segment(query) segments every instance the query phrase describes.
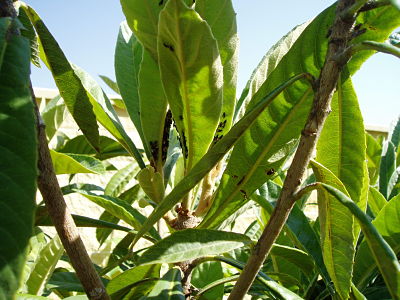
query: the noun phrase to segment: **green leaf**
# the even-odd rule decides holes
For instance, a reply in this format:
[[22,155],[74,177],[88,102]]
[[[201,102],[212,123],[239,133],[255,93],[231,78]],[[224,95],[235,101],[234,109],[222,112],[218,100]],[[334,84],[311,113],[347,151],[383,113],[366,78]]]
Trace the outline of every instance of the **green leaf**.
[[[77,227],[85,227],[106,228],[113,229],[128,232],[132,232],[132,229],[109,222],[97,219],[95,219],[84,216],[72,214],[72,216]],[[46,208],[42,206],[37,208],[36,215],[35,226],[53,226],[52,220],[49,216]]]
[[[308,219],[297,205],[295,205],[292,210],[285,226],[285,232],[287,232],[295,245],[306,252],[313,257],[316,267],[327,285],[329,285],[331,281],[322,257],[322,251],[318,236],[310,224]],[[252,195],[252,199],[271,215],[274,208],[273,203],[275,204],[279,196],[281,188],[280,187],[276,194],[275,199],[268,199],[268,201],[262,197],[255,194]],[[278,187],[277,185],[268,181],[268,183]]]
[[230,131],[209,150],[199,162],[195,165],[191,171],[187,174],[182,179],[157,207],[150,216],[138,233],[134,241],[135,244],[142,235],[146,233],[160,218],[177,203],[194,187],[198,184],[209,171],[219,162],[235,143],[238,139],[249,127],[260,114],[271,102],[278,95],[286,88],[298,80],[307,76],[308,75],[303,73],[292,77],[286,82],[280,85],[263,99],[238,122],[232,127]]
[[[91,201],[104,208],[106,211],[124,221],[130,225],[134,228],[138,230],[146,221],[146,217],[144,216],[126,202],[118,198],[113,197],[105,195],[97,195],[82,191],[77,192]],[[161,239],[159,235],[156,230],[152,228],[149,233],[153,238],[157,239]]]
[[400,193],[400,167],[398,167],[392,174],[388,183],[388,198],[389,200]]
[[373,137],[370,134],[366,133],[366,150],[367,160],[368,172],[370,180],[370,184],[373,185],[375,184],[378,178],[379,174],[380,162],[381,158],[382,148],[381,144]]
[[129,164],[115,173],[111,178],[107,184],[104,191],[104,194],[109,196],[116,197],[120,195],[124,190],[129,183],[134,179],[137,174],[139,170],[139,169],[136,163],[129,163]]
[[356,95],[350,78],[346,69],[341,73],[338,84],[337,90],[332,99],[331,106],[332,110],[327,119],[318,141],[316,150],[317,152],[316,160],[326,168],[330,170],[344,185],[349,194],[350,198],[356,202],[362,210],[366,210],[366,205],[368,181],[365,188],[364,179],[367,175],[367,171],[365,167],[366,154],[365,135],[365,130],[363,124],[363,120]]
[[115,92],[115,93],[120,94],[120,91],[117,83],[108,77],[104,75],[99,75],[99,76],[108,87]]
[[251,99],[261,87],[269,75],[276,67],[287,52],[288,52],[300,35],[309,24],[311,22],[307,22],[302,24],[295,27],[278,41],[263,57],[258,65],[253,72],[244,89],[237,103],[235,113],[235,118],[243,115],[246,108]]
[[41,67],[40,62],[38,37],[28,16],[24,10],[18,8],[18,18],[19,20],[22,24],[24,28],[21,31],[21,35],[25,37],[29,40],[30,44],[31,54],[31,60],[32,64],[39,68]]
[[[363,120],[359,106],[357,96],[348,73],[347,67],[340,73],[336,91],[332,98],[331,105],[332,110],[327,119],[317,143],[316,150],[316,161],[332,172],[343,184],[350,198],[353,199],[362,210],[366,212],[369,181],[368,172],[366,164],[366,155],[365,132]],[[353,228],[355,237],[354,241],[356,244],[360,231],[360,226],[355,221]]]
[[[372,222],[374,226],[383,237],[397,255],[400,251],[400,218],[398,213],[400,210],[400,194],[390,201],[381,209]],[[359,247],[355,260],[354,273],[353,281],[359,289],[363,290],[367,285],[372,275],[374,275],[377,265],[373,260],[374,256],[371,252],[367,242],[363,240]]]
[[34,26],[38,35],[40,43],[43,49],[43,54],[57,86],[61,96],[64,100],[67,107],[72,116],[93,148],[99,150],[99,136],[98,127],[92,105],[85,89],[60,47],[39,16],[32,8],[26,5],[20,7],[23,8]]
[[44,110],[41,114],[42,118],[45,123],[46,127],[45,126],[46,135],[49,141],[50,141],[60,127],[64,120],[66,115],[66,108],[65,104],[63,100],[60,96],[57,96],[49,102],[46,106]]
[[[273,175],[268,170],[279,170],[295,147],[300,133],[303,128],[312,103],[313,94],[312,87],[305,82],[299,81],[288,88],[273,101],[244,135],[239,139],[232,152],[226,169],[221,179],[221,183],[215,193],[212,206],[202,222],[201,227],[214,228],[219,226],[221,222],[247,202],[250,195]],[[261,99],[282,82],[287,81],[292,75],[306,71],[314,76],[318,76],[325,57],[327,46],[326,32],[320,29],[330,27],[334,14],[334,8],[332,7],[323,12],[310,23],[305,26],[298,27],[285,38],[277,43],[267,55],[253,74],[241,98],[245,102],[249,101],[247,111],[251,110]],[[308,47],[312,44],[318,47]],[[285,55],[281,56],[280,51]]]
[[108,283],[107,288],[107,292],[112,299],[122,299],[126,294],[130,292],[133,287],[135,283],[147,278],[158,278],[160,275],[160,269],[161,265],[157,264],[155,265],[137,266],[124,272],[121,274],[115,277]]
[[252,243],[251,239],[245,235],[237,233],[203,229],[186,229],[184,230],[178,231],[165,238],[149,248],[142,254],[138,261],[139,265],[161,263],[173,263],[195,259],[200,257],[214,255],[224,253],[243,246]]
[[138,40],[140,41],[144,48],[148,50],[151,54],[153,58],[157,60],[157,35],[158,31],[159,15],[164,6],[166,1],[152,1],[130,0],[121,0],[122,9],[126,17],[126,21],[130,28],[134,33]]
[[140,114],[142,130],[143,130],[144,141],[150,149],[151,155],[149,159],[154,167],[155,166],[157,171],[161,171],[164,162],[167,149],[163,143],[163,140],[168,138],[169,128],[172,122],[170,114],[169,116],[169,120],[163,121],[166,119],[168,103],[162,86],[160,70],[157,62],[150,54],[148,50],[143,50],[143,55],[138,77],[139,86],[140,108]]
[[29,88],[30,84],[30,56],[29,41],[25,38],[12,33],[20,27],[20,23],[9,18],[0,18],[0,183],[0,225],[1,231],[0,256],[0,299],[12,299],[19,286],[22,271],[26,256],[26,249],[33,231],[32,229],[35,205],[37,170],[37,148],[35,122],[31,92]]
[[[46,286],[47,289],[60,291],[79,292],[83,294],[84,290],[81,283],[74,272],[59,271],[58,268],[53,274],[50,279],[47,285]],[[109,280],[102,278],[101,279],[102,281],[105,286],[108,284]]]
[[[264,273],[260,271],[257,275],[257,279],[263,284],[274,297],[283,300],[300,300],[303,298],[301,298],[297,295],[288,289],[279,284],[271,278]],[[244,264],[234,260],[224,257],[216,257],[215,259],[219,261],[221,261],[241,270],[243,270],[244,266]]]
[[140,154],[134,143],[125,131],[110,101],[105,93],[93,78],[83,70],[73,64],[73,67],[74,72],[81,82],[85,89],[89,100],[93,106],[93,111],[97,119],[120,143],[137,161],[140,167],[144,168],[144,163]]
[[[145,142],[143,131],[140,119],[139,102],[139,96],[138,92],[139,88],[138,77],[139,69],[142,58],[143,47],[132,33],[125,21],[121,23],[117,40],[115,52],[115,60],[114,64],[115,68],[116,80],[121,93],[122,99],[125,105],[129,115],[143,143],[147,157],[150,157],[150,153]],[[142,3],[148,3],[147,1]]]
[[[196,267],[192,272],[191,282],[196,288],[201,289],[218,280],[222,279],[224,276],[223,270],[220,262],[209,261],[211,262],[204,262],[196,266]],[[224,288],[223,284],[219,285],[205,293],[198,299],[205,300],[221,300],[224,294]]]
[[186,298],[182,288],[181,281],[182,280],[181,271],[178,267],[174,267],[167,272],[160,280],[158,280],[156,284],[152,290],[145,299],[181,300],[185,300]]
[[[354,218],[351,212],[338,201],[335,197],[324,190],[318,190],[318,205],[322,250],[325,265],[339,295],[342,299],[347,299],[350,292],[353,264],[353,260],[355,253]],[[311,165],[317,181],[334,186],[342,191],[348,196],[348,193],[342,182],[329,170],[317,162],[312,161]]]
[[390,185],[390,180],[392,175],[396,169],[396,155],[394,146],[392,142],[388,141],[386,144],[386,149],[384,149],[382,154],[380,166],[379,179],[379,190],[382,195],[388,200],[391,192]]
[[121,144],[110,138],[105,136],[100,136],[100,140],[99,153],[96,152],[89,144],[86,139],[83,135],[79,135],[67,141],[61,148],[57,149],[58,152],[65,153],[81,154],[93,156],[100,160],[102,160],[119,156],[128,156],[129,154],[121,145]]
[[54,169],[56,174],[65,174],[88,173],[103,174],[105,171],[103,164],[98,160],[90,156],[73,154],[60,153],[53,150],[50,150],[51,157],[53,162]]
[[298,249],[283,245],[275,244],[271,250],[271,255],[277,256],[282,258],[296,266],[300,268],[302,272],[306,275],[311,275],[315,266],[313,261],[308,253]]
[[26,284],[26,292],[30,294],[40,295],[42,292],[55,267],[64,251],[64,248],[57,234],[40,252],[38,257],[37,257],[25,284]]
[[217,128],[217,135],[225,135],[227,131],[231,129],[236,100],[236,92],[238,65],[239,41],[237,33],[236,14],[233,8],[232,1],[197,0],[195,3],[195,9],[200,15],[209,25],[213,35],[217,41],[223,69],[223,79],[224,83],[223,88],[223,100],[222,111],[219,124],[226,124]]
[[369,187],[368,200],[368,205],[370,209],[374,215],[376,217],[384,206],[387,204],[387,201],[381,193],[375,188],[371,186]]
[[[358,221],[364,234],[364,237],[368,245],[374,259],[383,277],[391,295],[395,299],[399,299],[400,291],[400,265],[395,254],[389,245],[378,231],[378,227],[380,227],[379,221],[375,220],[374,225],[372,225],[369,219],[351,199],[343,193],[330,185],[322,184],[325,189],[345,206],[349,209],[354,216]],[[386,220],[381,221],[386,226],[389,224],[390,227],[386,228],[382,228],[383,235],[388,234],[390,235],[393,231],[398,233],[400,228],[399,224],[392,219],[390,223],[386,223]],[[399,207],[396,207],[396,211],[393,216],[398,216],[398,211]],[[383,216],[386,212],[384,208],[381,212]],[[367,262],[371,264],[371,259]],[[395,224],[395,228],[391,226]],[[389,208],[388,212],[391,213]],[[388,217],[386,214],[385,219]]]
[[223,72],[217,42],[214,38],[208,25],[195,11],[191,9],[181,0],[167,2],[160,14],[158,28],[158,57],[164,90],[177,128],[181,139],[186,171],[190,170],[208,150],[213,140],[214,134],[218,124],[222,106]]
[[390,136],[390,140],[393,144],[396,150],[397,149],[398,149],[400,142],[400,117],[399,117],[394,127],[391,132]]
[[[122,200],[127,202],[128,204],[132,204],[138,197],[140,186],[136,185],[122,194],[120,194],[122,188],[135,176],[137,171],[137,167],[133,168],[132,169],[132,165],[128,165],[128,166],[122,169],[115,174],[114,175],[109,182],[106,188],[105,194],[107,195],[116,197],[117,196]],[[111,234],[112,230],[108,229],[102,229],[100,228],[96,230],[96,237],[100,244],[100,245],[104,243],[110,234]],[[105,211],[100,215],[100,220],[115,223],[119,223],[119,218],[111,214],[107,211]]]
[[137,176],[137,180],[139,181],[140,185],[149,198],[155,202],[158,203],[162,201],[164,197],[165,189],[162,175],[158,172],[156,172],[152,166],[147,166],[146,168],[141,170]]
[[[285,160],[278,160],[280,149],[298,137],[303,128],[311,106],[312,90],[309,86],[298,82],[277,98],[263,113],[244,136],[238,142],[233,150],[219,187],[214,196],[214,202],[201,227],[215,227],[245,203],[250,195],[269,178],[267,174],[270,169],[278,170]],[[336,8],[334,3],[314,19],[301,34],[294,44],[269,75],[267,79],[254,95],[247,108],[249,110],[274,88],[280,83],[285,81],[293,75],[302,72],[307,72],[317,77],[324,62],[328,43],[327,33],[332,23]],[[367,40],[384,41],[394,29],[400,25],[399,13],[395,11],[389,6],[386,6],[359,14],[358,21],[364,28],[371,29],[354,39],[360,42]],[[369,51],[362,51],[353,56],[349,64],[350,74],[354,73],[373,52]]]

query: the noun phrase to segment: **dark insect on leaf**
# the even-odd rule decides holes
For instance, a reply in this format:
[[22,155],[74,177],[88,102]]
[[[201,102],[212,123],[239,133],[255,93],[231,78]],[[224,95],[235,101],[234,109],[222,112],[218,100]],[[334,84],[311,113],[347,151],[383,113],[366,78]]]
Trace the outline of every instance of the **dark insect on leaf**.
[[165,42],[163,44],[164,48],[165,47],[171,51],[172,52],[174,52],[174,47],[171,45]]
[[159,0],[161,1],[157,4],[160,6],[162,6],[164,4],[164,0]]
[[238,182],[236,185],[238,186],[244,181],[245,177],[244,175]]
[[270,169],[265,173],[268,175],[273,175],[275,172],[276,171],[272,168]]
[[169,144],[169,132],[171,127],[172,121],[172,115],[171,110],[168,110],[168,111],[165,118],[164,129],[163,133],[162,148],[162,158],[163,164],[166,160]]

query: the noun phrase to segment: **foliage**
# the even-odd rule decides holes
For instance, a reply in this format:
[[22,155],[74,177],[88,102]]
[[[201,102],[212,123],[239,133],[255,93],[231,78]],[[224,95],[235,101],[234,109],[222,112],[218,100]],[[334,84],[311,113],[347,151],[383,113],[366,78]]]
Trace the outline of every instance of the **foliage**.
[[[221,299],[230,292],[274,210],[285,180],[287,165],[291,161],[312,105],[315,83],[324,64],[329,41],[329,30],[335,17],[336,4],[329,7],[312,20],[296,27],[269,50],[251,77],[240,98],[236,99],[237,53],[239,49],[235,15],[231,1],[185,0],[154,1],[120,0],[126,20],[121,23],[115,53],[115,81],[106,76],[101,77],[122,99],[110,99],[90,75],[70,62],[35,10],[19,0],[15,3],[19,13],[18,19],[0,18],[0,123],[1,176],[11,188],[3,189],[0,214],[0,224],[5,238],[0,247],[0,299],[12,297],[18,290],[17,299],[39,299],[52,293],[64,299],[80,299],[83,288],[69,266],[58,237],[48,240],[37,226],[51,226],[44,206],[38,206],[33,228],[36,179],[35,124],[29,87],[29,54],[33,64],[39,66],[39,58],[52,74],[61,96],[50,101],[42,112],[55,172],[72,176],[78,173],[113,174],[107,185],[102,188],[88,181],[62,187],[63,194],[80,195],[104,209],[104,213],[97,219],[73,215],[78,226],[96,227],[96,237],[101,245],[107,243],[111,232],[118,230],[126,234],[112,250],[105,265],[97,267],[112,299]],[[400,177],[400,119],[386,139],[374,138],[366,133],[351,77],[374,51],[364,50],[354,53],[342,71],[331,104],[332,110],[318,141],[315,158],[298,194],[299,198],[248,293],[254,299],[400,299],[399,233]],[[397,1],[359,11],[350,46],[356,48],[366,42],[384,42],[391,34],[390,42],[396,46],[396,35],[391,32],[400,25]],[[126,110],[139,135],[143,149],[138,148],[119,118],[114,107]],[[74,120],[83,134],[69,139],[59,130],[67,112]],[[245,220],[240,214],[251,207],[255,215],[250,225],[237,234],[236,219]],[[312,189],[317,189],[318,219],[306,215]],[[130,161],[124,168],[116,170],[109,159],[123,156]],[[98,123],[102,125],[112,138],[100,135]],[[21,30],[22,35],[9,35],[14,28]],[[55,267],[60,260],[68,267]],[[17,143],[22,139],[25,146],[22,150]]]

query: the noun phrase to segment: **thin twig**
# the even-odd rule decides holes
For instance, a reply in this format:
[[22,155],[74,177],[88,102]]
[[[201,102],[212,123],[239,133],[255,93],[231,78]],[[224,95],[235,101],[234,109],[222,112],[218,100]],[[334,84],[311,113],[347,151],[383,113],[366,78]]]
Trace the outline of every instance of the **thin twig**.
[[38,167],[39,171],[38,182],[38,186],[41,193],[49,214],[65,249],[70,259],[72,265],[89,299],[98,300],[108,300],[110,299],[100,278],[93,265],[82,241],[72,217],[67,207],[54,170],[47,142],[45,131],[45,125],[40,115],[33,90],[31,85],[32,99],[34,105],[37,122],[38,150],[39,154]]
[[324,123],[330,111],[330,103],[338,81],[343,64],[331,59],[346,48],[351,37],[353,25],[355,21],[355,15],[342,18],[343,12],[348,10],[355,2],[351,0],[340,0],[337,6],[336,17],[332,26],[328,50],[325,63],[322,69],[315,92],[313,106],[301,136],[300,142],[292,163],[288,171],[284,185],[275,209],[272,214],[242,273],[230,295],[228,300],[234,300],[243,299],[253,282],[257,274],[264,262],[283,227],[295,203],[294,195],[300,189],[301,181],[304,175]]

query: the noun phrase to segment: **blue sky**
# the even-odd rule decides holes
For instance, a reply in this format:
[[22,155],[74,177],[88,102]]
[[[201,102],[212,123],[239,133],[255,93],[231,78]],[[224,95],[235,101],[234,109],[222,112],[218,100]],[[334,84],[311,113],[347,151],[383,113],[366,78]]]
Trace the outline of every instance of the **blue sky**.
[[[101,0],[68,1],[62,0],[25,0],[28,4],[35,8],[59,43],[64,52],[70,61],[80,66],[100,81],[97,76],[101,74],[114,78],[113,61],[115,43],[120,22],[124,19],[120,6],[119,1]],[[286,1],[248,0],[232,0],[237,14],[238,30],[240,41],[238,89],[240,93],[252,71],[271,46],[293,27],[313,17],[335,1],[328,0]],[[377,54],[363,65],[362,69],[353,77],[353,82],[358,95],[362,112],[366,124],[373,125],[387,126],[400,115],[400,102],[398,90],[400,74],[400,59],[387,55]],[[43,66],[40,70],[33,66],[32,78],[35,87],[55,88],[55,85],[50,74]]]

